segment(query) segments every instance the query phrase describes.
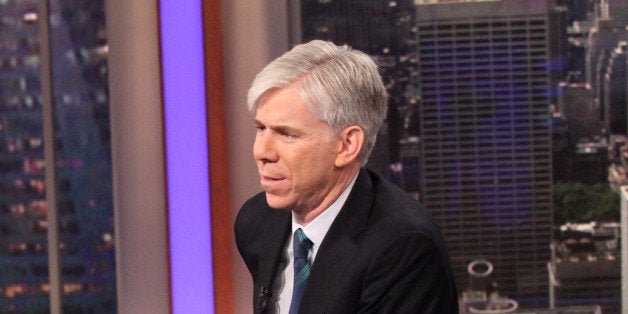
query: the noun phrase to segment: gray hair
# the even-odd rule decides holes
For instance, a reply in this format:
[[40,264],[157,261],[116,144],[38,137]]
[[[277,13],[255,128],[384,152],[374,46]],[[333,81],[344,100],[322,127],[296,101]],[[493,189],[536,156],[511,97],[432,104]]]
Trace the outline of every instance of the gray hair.
[[378,131],[386,117],[388,96],[377,66],[371,57],[360,51],[352,49],[346,45],[338,46],[330,42],[319,40],[315,40],[295,47],[270,63],[256,76],[248,93],[247,104],[251,111],[256,110],[259,98],[268,90],[292,86],[316,117],[330,126],[334,134],[351,125],[358,125],[365,134],[365,142],[359,155],[362,165],[366,163],[375,143]]

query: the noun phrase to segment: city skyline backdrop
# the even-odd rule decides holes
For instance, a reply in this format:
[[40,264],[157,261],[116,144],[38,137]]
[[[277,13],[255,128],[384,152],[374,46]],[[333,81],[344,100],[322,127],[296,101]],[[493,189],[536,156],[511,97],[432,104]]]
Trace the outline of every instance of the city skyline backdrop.
[[325,39],[366,51],[379,62],[391,95],[388,119],[369,165],[394,181],[423,201],[442,226],[461,294],[474,288],[467,266],[474,261],[489,261],[493,267],[490,281],[481,288],[515,299],[524,308],[544,307],[550,303],[548,269],[557,269],[554,274],[565,275],[565,266],[584,265],[563,263],[568,260],[599,259],[600,266],[610,258],[617,271],[601,272],[594,279],[580,280],[584,288],[568,278],[560,278],[566,284],[556,287],[556,304],[600,304],[605,312],[619,311],[618,237],[584,238],[615,249],[580,251],[562,242],[576,238],[553,223],[556,188],[580,184],[603,186],[599,195],[613,194],[613,217],[619,217],[619,186],[625,183],[625,177],[614,177],[609,168],[623,174],[622,151],[626,134],[626,89],[625,54],[627,2],[623,1],[576,1],[503,0],[499,1],[301,1],[297,11],[301,19],[302,41]]
[[[626,181],[626,38],[628,0],[511,0],[475,1],[289,0],[300,19],[299,40],[328,39],[365,51],[378,60],[391,96],[389,115],[369,166],[420,198],[442,225],[451,251],[461,296],[472,289],[495,291],[518,302],[522,308],[546,308],[551,302],[548,266],[565,284],[555,287],[557,305],[602,305],[605,314],[619,311],[619,277],[612,271],[619,259],[614,226],[592,226],[591,233],[561,229],[554,222],[557,183],[575,182],[618,190]],[[55,72],[65,79],[55,81],[57,110],[60,228],[62,233],[65,310],[115,312],[115,271],[107,77],[107,58],[104,1],[53,0],[51,19]],[[21,313],[48,309],[48,279],[41,120],[40,62],[35,0],[0,0],[0,233],[0,311]],[[491,282],[474,282],[466,268],[471,262],[484,260],[492,262]],[[585,267],[598,271],[598,277],[569,279],[569,266],[577,273]],[[565,261],[593,261],[601,263],[565,263]],[[608,274],[600,265],[605,262],[610,265]]]

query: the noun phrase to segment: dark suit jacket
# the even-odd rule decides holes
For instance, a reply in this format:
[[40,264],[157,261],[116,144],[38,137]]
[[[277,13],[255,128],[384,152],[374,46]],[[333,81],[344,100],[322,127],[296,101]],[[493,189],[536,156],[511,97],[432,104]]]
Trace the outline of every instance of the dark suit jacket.
[[[439,228],[427,213],[423,205],[396,186],[367,170],[362,169],[346,202],[331,226],[320,247],[312,267],[300,306],[300,313],[436,313],[440,314],[458,313],[457,293],[449,263],[449,257]],[[272,209],[268,206],[264,193],[260,193],[247,201],[240,210],[235,225],[235,235],[238,248],[252,276],[254,284],[254,313],[265,313],[269,299],[284,247],[291,231],[291,215],[289,211]]]

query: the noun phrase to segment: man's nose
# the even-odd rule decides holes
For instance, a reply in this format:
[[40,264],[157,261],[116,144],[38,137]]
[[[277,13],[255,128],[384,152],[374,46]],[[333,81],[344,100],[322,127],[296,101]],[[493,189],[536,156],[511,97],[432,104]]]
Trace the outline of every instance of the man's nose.
[[255,159],[264,163],[275,162],[278,160],[278,155],[273,141],[272,134],[265,133],[261,134],[257,134],[255,139],[253,151]]

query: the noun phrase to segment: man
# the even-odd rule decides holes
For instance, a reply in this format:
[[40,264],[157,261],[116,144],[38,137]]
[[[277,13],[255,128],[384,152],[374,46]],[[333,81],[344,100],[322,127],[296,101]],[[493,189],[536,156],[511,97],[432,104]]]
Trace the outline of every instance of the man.
[[458,313],[457,293],[450,268],[448,254],[439,229],[421,204],[402,190],[364,168],[387,110],[387,94],[376,65],[370,57],[348,47],[317,40],[297,46],[265,67],[256,77],[248,93],[248,106],[255,114],[254,121],[257,131],[253,152],[258,168],[263,192],[248,200],[241,209],[235,222],[235,235],[238,248],[252,276],[254,284],[254,309],[256,313]]

